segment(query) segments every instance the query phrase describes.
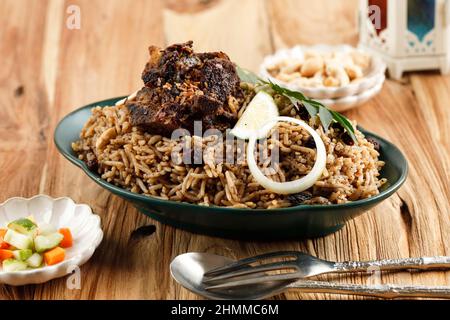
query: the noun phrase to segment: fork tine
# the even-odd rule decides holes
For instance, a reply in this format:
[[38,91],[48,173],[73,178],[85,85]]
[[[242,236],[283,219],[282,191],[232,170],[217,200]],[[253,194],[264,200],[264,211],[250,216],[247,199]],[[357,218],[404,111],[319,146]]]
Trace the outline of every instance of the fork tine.
[[237,270],[224,273],[220,274],[220,275],[203,280],[203,283],[211,283],[227,279],[256,273],[263,272],[271,271],[280,269],[295,268],[297,271],[297,265],[291,261],[283,262],[282,260],[281,262],[277,262],[259,265],[254,267],[250,266],[244,266]]
[[252,257],[242,259],[222,267],[216,268],[209,271],[204,274],[205,277],[217,276],[228,272],[235,271],[246,265],[257,262],[257,261],[266,259],[271,258],[275,258],[279,257],[279,258],[292,256],[295,257],[298,253],[294,251],[278,251],[280,252],[275,252],[264,254],[259,255]]
[[293,281],[298,280],[298,276],[294,272],[289,274],[268,275],[256,278],[249,278],[241,280],[232,281],[210,286],[205,287],[205,290],[210,290],[227,289],[236,287],[240,286],[257,284],[272,281],[282,281],[291,280]]

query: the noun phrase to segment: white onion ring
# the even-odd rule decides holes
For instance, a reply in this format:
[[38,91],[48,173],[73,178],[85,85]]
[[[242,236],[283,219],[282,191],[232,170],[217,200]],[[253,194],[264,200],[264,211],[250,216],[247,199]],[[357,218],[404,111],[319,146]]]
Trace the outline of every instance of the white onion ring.
[[[308,189],[321,177],[326,165],[326,151],[324,143],[316,131],[304,122],[295,118],[287,117],[278,117],[266,124],[259,130],[253,133],[250,138],[247,149],[247,162],[251,173],[256,181],[267,190],[280,194],[289,194],[298,193]],[[279,122],[290,122],[298,125],[310,133],[314,140],[316,145],[316,161],[311,171],[305,176],[297,180],[286,182],[277,182],[270,179],[263,174],[256,162],[254,155],[255,146],[257,139],[261,132],[268,132]]]

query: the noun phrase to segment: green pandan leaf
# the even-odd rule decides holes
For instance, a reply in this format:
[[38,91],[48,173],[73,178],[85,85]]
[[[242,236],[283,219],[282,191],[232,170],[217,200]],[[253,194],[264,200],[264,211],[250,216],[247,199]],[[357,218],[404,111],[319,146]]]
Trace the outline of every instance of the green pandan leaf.
[[341,114],[328,108],[318,101],[308,98],[298,91],[294,91],[269,81],[265,81],[249,70],[243,69],[237,66],[237,72],[242,82],[246,82],[258,86],[269,86],[274,91],[281,95],[282,95],[289,99],[297,108],[299,103],[304,106],[312,118],[318,115],[325,130],[327,130],[333,121],[334,121],[341,125],[344,130],[346,130],[354,142],[357,143],[354,128],[348,118]]
[[259,85],[263,83],[262,79],[260,79],[257,75],[250,71],[246,69],[240,68],[242,67],[237,66],[237,72],[240,79],[243,82],[249,83],[255,85]]
[[307,101],[302,101],[301,103],[306,109],[311,117],[316,117],[319,112],[319,108],[311,104]]

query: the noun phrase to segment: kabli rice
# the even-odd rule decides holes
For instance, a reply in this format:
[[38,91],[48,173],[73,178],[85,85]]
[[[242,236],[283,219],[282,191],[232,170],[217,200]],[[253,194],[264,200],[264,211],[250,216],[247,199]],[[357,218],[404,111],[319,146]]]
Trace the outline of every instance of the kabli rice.
[[[203,147],[203,165],[193,165],[173,162],[172,151],[180,145],[180,141],[148,133],[139,128],[130,126],[129,113],[125,105],[106,107],[96,107],[92,109],[92,115],[85,125],[80,135],[80,140],[73,143],[72,147],[80,159],[84,161],[105,180],[130,191],[161,199],[186,202],[207,206],[220,206],[240,208],[262,208],[266,209],[287,207],[298,204],[293,197],[273,193],[260,186],[252,177],[245,161],[245,150],[234,150],[235,156],[242,160],[233,164],[217,163],[207,146],[214,138],[186,137],[182,141],[192,146],[196,143]],[[379,154],[372,143],[366,140],[361,132],[356,130],[357,145],[344,144],[339,137],[342,132],[332,126],[326,133],[316,119],[310,118],[309,125],[315,128],[326,146],[327,156],[326,168],[321,177],[306,193],[307,197],[303,204],[338,204],[370,197],[379,193],[379,189],[386,181],[380,178],[380,171],[384,164],[379,158]],[[307,174],[314,164],[316,151],[309,144],[309,135],[300,127],[283,123],[278,126],[279,140],[268,139],[269,146],[279,146],[280,162],[270,173],[270,178],[282,182],[298,179]],[[300,118],[295,107],[278,96],[277,101],[281,115]],[[236,108],[235,112],[241,115],[244,108]]]

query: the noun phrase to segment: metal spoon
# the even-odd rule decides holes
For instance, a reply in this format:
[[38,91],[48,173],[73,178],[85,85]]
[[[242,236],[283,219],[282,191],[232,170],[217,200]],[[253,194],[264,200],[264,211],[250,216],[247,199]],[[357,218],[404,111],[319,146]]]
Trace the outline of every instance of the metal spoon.
[[187,253],[178,256],[171,262],[170,269],[172,277],[180,284],[187,289],[199,295],[209,299],[220,300],[257,300],[266,298],[278,294],[285,290],[286,286],[292,283],[292,280],[286,281],[278,281],[240,287],[223,290],[211,291],[206,290],[207,285],[203,283],[204,274],[209,271],[229,264],[235,261],[226,257],[205,253]]
[[[177,282],[187,289],[199,295],[209,299],[222,300],[257,300],[267,298],[278,294],[289,289],[298,289],[305,292],[320,293],[348,294],[386,298],[413,297],[450,298],[450,287],[403,286],[399,285],[367,285],[343,284],[319,281],[299,280],[272,281],[261,283],[219,290],[207,290],[208,285],[203,283],[204,274],[214,269],[228,265],[234,261],[226,257],[205,253],[187,253],[178,256],[173,260],[170,266],[171,275]],[[260,275],[256,274],[252,276],[258,277]]]

